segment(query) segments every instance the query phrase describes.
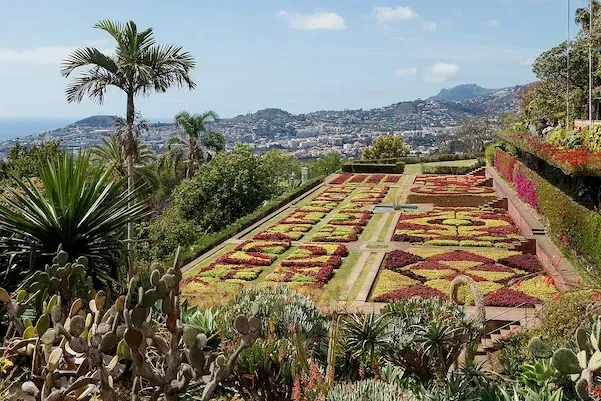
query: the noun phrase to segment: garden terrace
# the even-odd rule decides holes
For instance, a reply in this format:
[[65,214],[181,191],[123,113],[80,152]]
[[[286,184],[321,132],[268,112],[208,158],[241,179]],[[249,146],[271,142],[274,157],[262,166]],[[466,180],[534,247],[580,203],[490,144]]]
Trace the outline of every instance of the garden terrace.
[[[207,256],[186,272],[186,284],[181,291],[194,303],[217,297],[217,303],[246,287],[284,284],[311,295],[318,302],[348,310],[363,310],[413,296],[431,297],[438,296],[447,297],[451,280],[461,274],[473,278],[485,296],[487,306],[493,308],[532,307],[554,297],[558,288],[534,255],[526,254],[517,245],[525,238],[506,211],[492,206],[497,197],[489,179],[479,176],[356,174],[334,175],[310,195],[271,216]],[[475,207],[435,207],[432,202],[408,202],[415,196],[442,198],[474,197],[480,200]],[[462,291],[461,296],[466,303],[471,302],[470,296]]]

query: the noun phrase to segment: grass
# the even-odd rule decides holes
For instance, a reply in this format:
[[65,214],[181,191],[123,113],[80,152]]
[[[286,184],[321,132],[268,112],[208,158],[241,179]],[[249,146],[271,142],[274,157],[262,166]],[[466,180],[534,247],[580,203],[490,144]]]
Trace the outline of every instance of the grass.
[[[477,159],[471,159],[467,160],[446,161],[438,162],[425,163],[425,165],[430,166],[470,166],[477,162]],[[422,174],[422,167],[419,163],[417,164],[409,164],[405,166],[404,174]]]
[[334,302],[338,301],[346,286],[346,282],[356,266],[362,254],[361,252],[350,252],[348,257],[345,258],[340,268],[336,270],[333,278],[322,288],[322,292],[319,296],[319,302]]
[[362,287],[368,273],[369,269],[373,262],[375,258],[375,254],[371,253],[362,269],[361,272],[356,281],[347,298],[348,301],[354,301],[357,297]]
[[378,238],[378,242],[384,242],[386,239],[386,237],[392,223],[396,218],[394,213],[391,213],[379,234]]
[[366,242],[371,240],[377,229],[380,222],[384,216],[384,214],[373,214],[369,222],[365,227],[363,232],[361,234],[359,240]]
[[386,196],[381,202],[381,204],[385,205],[389,205],[393,203],[395,199],[398,195],[401,189],[400,187],[391,187],[388,192]]

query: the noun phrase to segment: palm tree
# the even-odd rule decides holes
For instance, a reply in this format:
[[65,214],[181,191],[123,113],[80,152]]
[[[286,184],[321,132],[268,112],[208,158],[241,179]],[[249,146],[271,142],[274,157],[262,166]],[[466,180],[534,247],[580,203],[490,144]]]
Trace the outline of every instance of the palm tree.
[[224,149],[224,139],[218,140],[224,137],[217,133],[207,132],[206,123],[211,121],[215,121],[219,118],[216,112],[211,110],[200,114],[191,114],[185,111],[178,113],[175,117],[175,123],[187,136],[187,142],[188,146],[187,153],[187,165],[186,178],[193,176],[194,168],[199,159],[204,159],[204,151],[200,146],[207,148],[211,148],[218,151]]
[[[88,275],[96,279],[108,281],[122,278],[119,267],[125,254],[126,224],[142,219],[147,213],[146,204],[134,201],[137,191],[128,194],[125,179],[115,179],[112,168],[101,168],[91,164],[89,154],[85,153],[77,157],[71,153],[63,152],[57,158],[41,161],[39,165],[39,183],[31,179],[12,176],[12,186],[7,187],[0,208],[0,252],[22,261],[32,256],[47,262],[47,255],[53,255],[60,244],[71,257],[86,256],[90,261]],[[2,277],[3,284],[14,286],[32,271],[22,268],[29,263],[17,263],[16,267],[10,267]]]
[[[133,190],[133,174],[136,143],[134,135],[134,127],[135,111],[134,100],[136,96],[149,94],[153,92],[166,92],[171,86],[195,88],[195,83],[189,74],[195,66],[195,61],[192,55],[176,45],[160,45],[156,43],[152,27],[139,31],[133,20],[124,24],[107,20],[101,20],[93,27],[104,31],[113,37],[117,45],[113,54],[105,54],[93,47],[77,49],[63,61],[61,72],[64,77],[68,78],[77,70],[83,69],[78,76],[72,78],[66,89],[67,102],[80,102],[86,96],[102,105],[108,88],[115,87],[124,92],[127,100],[126,109],[126,129],[122,141],[127,160],[128,182],[128,190],[130,194]],[[131,266],[132,250],[133,224],[128,226],[128,246]]]

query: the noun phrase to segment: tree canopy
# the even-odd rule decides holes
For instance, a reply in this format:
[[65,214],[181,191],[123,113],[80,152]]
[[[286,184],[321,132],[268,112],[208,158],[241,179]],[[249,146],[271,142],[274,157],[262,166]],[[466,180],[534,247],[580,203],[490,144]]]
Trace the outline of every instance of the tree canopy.
[[377,160],[402,157],[409,153],[409,149],[404,143],[402,138],[394,135],[384,135],[375,139],[370,147],[366,148],[363,152],[363,159],[370,160]]

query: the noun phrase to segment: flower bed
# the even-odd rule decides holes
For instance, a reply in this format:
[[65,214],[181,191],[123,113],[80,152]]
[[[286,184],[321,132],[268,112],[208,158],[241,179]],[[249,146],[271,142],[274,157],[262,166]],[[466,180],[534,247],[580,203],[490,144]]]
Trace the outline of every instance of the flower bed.
[[402,215],[397,224],[393,237],[393,241],[418,243],[423,243],[434,246],[508,246],[512,243],[523,239],[518,230],[506,212],[499,210],[492,212],[475,209],[450,209],[441,208],[426,212],[410,212]]
[[384,174],[372,174],[374,175],[370,175],[367,181],[367,183],[372,184],[379,184],[380,182],[385,176]]
[[322,227],[314,236],[311,240],[315,242],[350,242],[357,241],[358,235],[362,230],[362,226],[338,226],[329,224]]
[[303,237],[305,232],[307,232],[311,229],[312,225],[310,224],[279,224],[271,227],[266,230],[261,232],[257,234],[253,237],[254,240],[277,241],[294,241],[299,239]]
[[374,212],[368,211],[343,211],[334,215],[328,222],[328,224],[337,225],[349,225],[356,226],[354,225],[364,226],[368,223],[373,213]]
[[[485,297],[485,304],[489,306],[516,306],[522,304],[530,305],[539,304],[546,300],[551,299],[557,291],[551,279],[542,275],[532,277],[530,271],[525,268],[534,264],[530,257],[525,258],[515,252],[507,251],[494,251],[469,252],[460,250],[447,252],[439,250],[425,249],[422,254],[417,247],[404,251],[395,251],[387,254],[370,295],[371,300],[377,302],[392,302],[416,296],[426,297],[448,297],[451,281],[461,274],[471,277]],[[459,300],[467,304],[472,301],[470,292],[463,286],[459,293]],[[513,267],[518,265],[524,269]]]
[[352,178],[350,179],[349,183],[353,183],[358,184],[356,183],[361,183],[366,180],[368,176],[364,174],[354,174]]
[[530,180],[521,172],[516,172],[514,181],[516,189],[519,196],[534,209],[537,210],[536,197],[536,189],[534,183]]
[[245,282],[254,280],[259,276],[262,271],[262,267],[250,265],[233,265],[214,263],[202,269],[202,270],[196,277],[202,281],[208,283],[221,281],[236,282],[240,281]]
[[372,204],[379,204],[383,198],[385,198],[390,188],[386,186],[379,188],[368,188],[359,190],[356,195],[351,198],[351,203]]
[[248,241],[236,247],[236,251],[254,252],[270,254],[281,254],[285,252],[291,246],[290,242],[280,241],[262,241]]
[[510,154],[499,149],[496,149],[494,157],[494,166],[505,179],[510,182],[513,182],[513,178],[514,170],[517,160]]
[[346,246],[342,244],[304,244],[299,246],[293,255],[302,254],[306,256],[315,255],[338,255],[343,257],[348,256],[348,250]]
[[446,186],[450,185],[471,186],[477,186],[481,185],[486,181],[485,177],[470,175],[418,175],[413,182],[416,184],[427,185]]
[[331,181],[330,182],[331,185],[338,185],[342,184],[348,180],[352,175],[353,174],[348,174],[344,173],[346,174],[341,174],[339,175]]
[[234,251],[225,254],[217,259],[217,264],[238,265],[267,266],[271,265],[271,263],[278,257],[274,255],[252,252]]
[[325,215],[325,213],[319,212],[305,212],[298,210],[295,211],[279,222],[279,224],[309,224],[313,225],[320,221]]
[[324,201],[336,203],[339,203],[347,197],[346,193],[335,192],[325,191],[313,199],[316,201]]
[[402,175],[389,175],[385,178],[384,183],[390,183],[395,184],[399,182],[399,181],[402,177]]
[[275,269],[274,272],[266,276],[265,281],[273,283],[289,283],[294,285],[303,286],[310,285],[317,288],[321,287],[327,283],[333,277],[334,273],[335,267],[330,265],[320,265],[322,266],[308,267],[285,267],[281,266]]
[[461,195],[465,194],[474,195],[478,195],[482,194],[487,195],[494,194],[495,192],[493,188],[480,186],[469,186],[449,184],[450,185],[427,185],[412,187],[410,191],[416,194],[439,195]]
[[525,151],[545,161],[549,164],[562,170],[568,175],[598,176],[601,175],[601,159],[598,153],[594,153],[581,149],[561,149],[535,136],[528,133],[503,132],[498,134],[502,139],[516,147]]

